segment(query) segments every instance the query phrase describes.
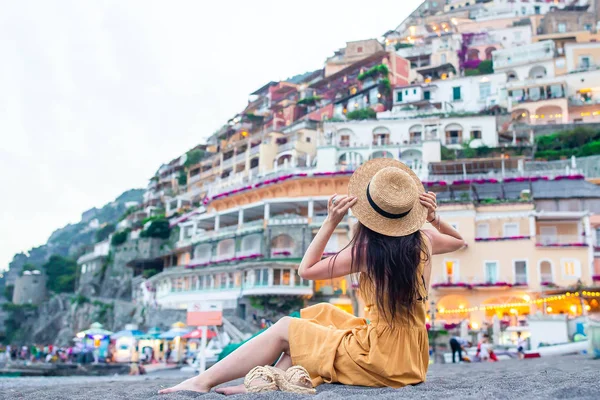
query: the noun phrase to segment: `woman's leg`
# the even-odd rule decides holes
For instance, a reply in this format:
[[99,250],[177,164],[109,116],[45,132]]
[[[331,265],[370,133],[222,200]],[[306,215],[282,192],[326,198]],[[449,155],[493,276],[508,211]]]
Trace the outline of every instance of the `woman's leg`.
[[171,388],[162,390],[158,393],[168,393],[183,390],[202,392],[208,392],[213,387],[226,382],[243,377],[253,368],[257,366],[269,365],[284,353],[289,353],[288,332],[291,317],[284,317],[266,331],[246,343],[224,359],[198,376],[189,379]]

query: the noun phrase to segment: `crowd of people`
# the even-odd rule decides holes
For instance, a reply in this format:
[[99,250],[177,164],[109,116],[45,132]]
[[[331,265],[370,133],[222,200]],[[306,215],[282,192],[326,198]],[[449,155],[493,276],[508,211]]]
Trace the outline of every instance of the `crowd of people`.
[[0,346],[0,353],[4,353],[5,362],[11,362],[52,363],[91,363],[97,361],[98,356],[93,350],[85,348],[82,346],[72,346],[64,347],[51,345],[34,345],[26,346],[8,345],[5,347]]
[[[450,339],[449,344],[452,355],[452,363],[461,362],[497,362],[498,358],[494,348],[489,334],[485,333],[482,336],[477,345],[475,356],[471,359],[468,355],[468,349],[474,346],[472,342],[458,336],[454,336]],[[523,359],[525,356],[526,339],[522,336],[521,332],[517,332],[517,355],[519,359]]]

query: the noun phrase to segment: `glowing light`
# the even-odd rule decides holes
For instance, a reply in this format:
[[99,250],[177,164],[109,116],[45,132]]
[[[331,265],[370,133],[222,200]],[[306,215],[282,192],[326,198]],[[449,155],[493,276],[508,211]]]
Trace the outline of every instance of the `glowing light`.
[[524,111],[521,115],[522,117],[526,117],[526,113]]
[[382,96],[381,93],[378,93],[377,96],[379,98],[383,97]]
[[443,307],[439,309],[439,311],[440,313],[444,313],[445,311],[445,307],[444,309]]
[[586,305],[585,308],[586,311],[590,311],[591,310],[591,306],[590,305]]
[[472,322],[471,325],[472,329],[478,329],[479,327],[479,326],[477,322]]
[[81,332],[80,332],[76,334],[76,337],[81,339],[82,338],[86,337],[85,336],[85,333]]
[[248,136],[248,132],[246,131],[242,131],[241,134],[243,137],[247,137]]
[[577,311],[577,307],[575,305],[571,305],[573,306],[570,306],[570,311],[574,313]]
[[554,310],[553,309],[551,306],[548,306],[546,309],[547,312],[550,313]]
[[513,308],[511,308],[510,311],[511,314],[517,314],[517,310]]

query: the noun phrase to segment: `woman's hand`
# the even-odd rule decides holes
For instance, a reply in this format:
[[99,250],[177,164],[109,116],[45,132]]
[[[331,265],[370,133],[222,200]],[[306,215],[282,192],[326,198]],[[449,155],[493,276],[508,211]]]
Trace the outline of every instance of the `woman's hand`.
[[333,195],[328,202],[328,213],[327,220],[336,226],[341,222],[348,211],[356,202],[358,198],[344,195]]
[[428,192],[420,195],[419,199],[421,204],[428,209],[427,222],[432,223],[436,217],[437,202],[436,201],[436,194],[432,192]]

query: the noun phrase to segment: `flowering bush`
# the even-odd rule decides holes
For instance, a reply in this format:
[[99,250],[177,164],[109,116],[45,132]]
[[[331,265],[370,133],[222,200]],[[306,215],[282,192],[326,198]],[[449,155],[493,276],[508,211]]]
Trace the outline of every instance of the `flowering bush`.
[[483,283],[477,283],[472,286],[479,287],[510,287],[513,285],[507,282],[496,282],[492,283],[490,282],[487,282]]
[[473,287],[472,286],[468,284],[463,282],[459,282],[453,283],[446,282],[444,283],[440,283],[432,284],[432,288],[463,288],[470,289]]
[[461,325],[458,323],[445,323],[444,325],[444,329],[447,330],[452,330],[459,327]]
[[274,256],[290,256],[291,254],[291,252],[289,251],[275,251],[271,254]]
[[555,283],[547,281],[542,281],[540,285],[546,287],[556,287],[557,285]]
[[587,243],[575,242],[573,243],[536,243],[536,247],[587,247]]
[[585,179],[584,175],[578,174],[574,174],[576,175],[560,175],[555,177],[554,179],[555,181],[566,180],[583,180]]
[[506,178],[502,181],[506,183],[515,182],[535,182],[540,180],[544,180],[546,181],[550,179],[546,176],[536,176],[532,177],[526,177]]
[[593,275],[592,278],[593,281],[600,281],[600,275]]
[[430,182],[426,181],[422,183],[427,187],[438,186],[447,186],[447,182],[443,181],[434,181]]
[[498,241],[515,240],[521,240],[528,239],[531,237],[529,236],[511,236],[509,237],[499,237],[479,238],[475,238],[476,243],[477,242],[494,242]]
[[478,184],[491,183],[495,184],[498,183],[498,180],[493,178],[488,178],[490,179],[474,179],[473,182]]

